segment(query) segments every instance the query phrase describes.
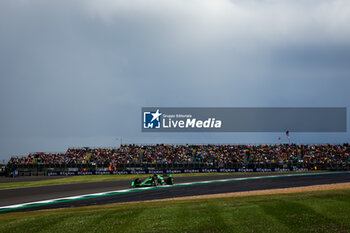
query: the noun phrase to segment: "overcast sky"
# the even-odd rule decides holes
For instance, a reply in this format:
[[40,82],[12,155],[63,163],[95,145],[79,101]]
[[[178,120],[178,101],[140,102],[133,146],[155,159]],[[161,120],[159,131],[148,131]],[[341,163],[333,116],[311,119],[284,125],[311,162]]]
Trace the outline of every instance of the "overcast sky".
[[[277,143],[278,134],[253,133],[159,134],[141,133],[140,122],[141,106],[186,107],[350,107],[350,1],[346,0],[148,0],[96,0],[58,1],[36,0],[2,0],[0,6],[0,160],[37,151],[63,151],[72,146],[119,146],[121,136],[123,143],[151,143],[155,142],[176,143]],[[292,134],[292,140],[299,143],[341,143],[350,141],[350,133],[329,133],[317,134]]]

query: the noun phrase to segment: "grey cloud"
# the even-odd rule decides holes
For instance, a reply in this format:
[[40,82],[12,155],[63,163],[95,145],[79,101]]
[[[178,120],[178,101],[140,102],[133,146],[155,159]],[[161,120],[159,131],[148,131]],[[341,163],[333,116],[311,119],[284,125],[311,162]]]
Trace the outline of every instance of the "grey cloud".
[[[24,1],[1,1],[0,6],[0,121],[1,157],[6,158],[13,154],[39,150],[50,151],[64,151],[68,146],[99,145],[117,145],[116,137],[124,136],[127,142],[198,142],[275,142],[275,135],[247,134],[168,134],[164,140],[164,135],[144,135],[140,132],[139,113],[142,106],[214,106],[349,106],[347,85],[349,86],[350,29],[348,25],[350,18],[350,5],[348,1],[230,1],[226,0],[182,1],[117,1],[91,0],[70,2]],[[320,135],[302,135],[297,138],[300,142],[339,142],[349,141],[349,134],[324,136]]]

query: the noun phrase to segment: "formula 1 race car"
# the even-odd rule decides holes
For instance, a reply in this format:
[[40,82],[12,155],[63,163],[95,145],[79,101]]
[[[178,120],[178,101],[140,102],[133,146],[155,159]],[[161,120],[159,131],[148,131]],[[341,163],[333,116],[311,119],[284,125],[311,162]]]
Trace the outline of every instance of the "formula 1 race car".
[[145,187],[163,185],[172,185],[174,184],[174,180],[171,174],[167,175],[160,175],[154,174],[154,175],[150,177],[143,180],[141,179],[135,179],[131,184],[132,187]]

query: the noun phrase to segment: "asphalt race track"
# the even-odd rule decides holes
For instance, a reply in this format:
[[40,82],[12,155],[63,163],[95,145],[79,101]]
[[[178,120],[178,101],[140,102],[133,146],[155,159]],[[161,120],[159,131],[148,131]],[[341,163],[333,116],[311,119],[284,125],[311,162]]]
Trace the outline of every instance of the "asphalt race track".
[[[0,212],[29,211],[46,209],[65,208],[125,202],[151,200],[200,195],[259,190],[305,186],[314,185],[350,182],[350,172],[332,172],[334,173],[302,174],[294,174],[290,175],[286,174],[267,175],[255,174],[202,176],[190,177],[175,177],[175,185],[136,189],[130,189],[130,181],[117,181],[84,183],[23,188],[0,190]],[[21,207],[3,208],[1,207],[24,203],[47,200],[56,198],[65,198],[65,200],[59,200],[37,204],[30,204]],[[76,195],[89,194],[95,193],[99,193],[95,195],[78,196],[73,198],[68,198]]]
[[[116,181],[112,181],[92,182],[86,183],[68,184],[52,185],[44,187],[33,187],[21,188],[2,190],[0,188],[0,207],[3,206],[22,203],[29,202],[38,201],[56,198],[61,198],[69,196],[110,191],[130,188],[131,180],[120,180]],[[269,176],[274,174],[254,173],[249,173],[245,174],[233,174],[221,175],[199,176],[175,177],[175,182],[178,183],[195,182],[199,181],[214,180],[236,178],[258,176]],[[23,178],[19,181],[27,181],[27,179],[32,180],[32,177],[20,177]],[[12,178],[7,178],[4,182],[9,182]],[[42,179],[46,179],[46,177],[42,177]],[[283,173],[285,174],[291,174],[290,173]]]

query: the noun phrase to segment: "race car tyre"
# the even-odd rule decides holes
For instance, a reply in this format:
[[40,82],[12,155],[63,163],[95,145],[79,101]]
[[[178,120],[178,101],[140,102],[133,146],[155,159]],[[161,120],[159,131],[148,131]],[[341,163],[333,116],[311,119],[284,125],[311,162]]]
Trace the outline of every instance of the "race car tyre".
[[135,178],[134,184],[140,184],[141,182],[141,181],[138,177],[136,180]]
[[174,183],[173,178],[169,177],[166,179],[166,184],[171,185],[175,184]]

